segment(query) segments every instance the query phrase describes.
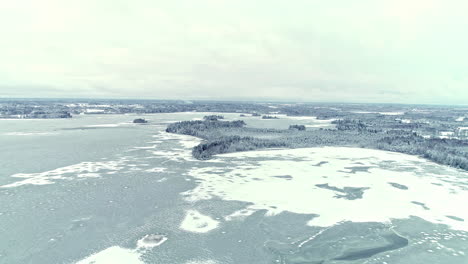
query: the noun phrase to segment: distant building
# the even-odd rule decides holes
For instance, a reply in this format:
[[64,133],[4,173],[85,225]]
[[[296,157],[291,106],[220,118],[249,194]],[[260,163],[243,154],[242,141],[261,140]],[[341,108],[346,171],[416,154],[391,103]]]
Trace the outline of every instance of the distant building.
[[455,139],[468,139],[468,127],[459,127],[451,131],[442,131],[438,132],[438,136],[436,136],[440,138]]
[[439,138],[453,138],[455,136],[455,132],[451,131],[440,131],[439,134]]
[[461,139],[467,139],[468,137],[468,127],[458,127],[455,131],[456,136],[460,138]]

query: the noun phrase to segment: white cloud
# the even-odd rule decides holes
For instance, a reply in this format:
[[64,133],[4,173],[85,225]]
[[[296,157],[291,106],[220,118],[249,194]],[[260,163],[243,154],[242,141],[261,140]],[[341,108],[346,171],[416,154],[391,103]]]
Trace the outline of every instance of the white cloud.
[[80,1],[52,0],[19,0],[0,2],[0,58],[0,94],[25,97],[46,96],[75,96],[183,98],[237,98],[241,97],[302,99],[316,101],[327,100],[417,102],[461,102],[463,95],[468,96],[466,74],[468,54],[464,50],[468,43],[468,37],[462,34],[468,23],[463,10],[467,10],[468,4],[461,0],[443,1],[432,0],[398,1],[296,1],[274,0],[246,1],[182,0],[174,1],[84,0]]

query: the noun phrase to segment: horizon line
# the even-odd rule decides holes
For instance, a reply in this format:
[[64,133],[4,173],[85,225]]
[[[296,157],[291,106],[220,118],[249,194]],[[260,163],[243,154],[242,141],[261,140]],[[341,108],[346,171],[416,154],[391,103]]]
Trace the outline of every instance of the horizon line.
[[296,100],[261,99],[258,98],[240,99],[231,98],[227,99],[216,98],[196,99],[173,99],[175,98],[167,99],[145,98],[119,97],[98,97],[94,98],[86,97],[0,97],[0,100],[93,100],[97,101],[102,100],[118,100],[151,101],[175,101],[212,102],[232,102],[267,103],[285,103],[308,104],[371,104],[394,105],[417,105],[440,106],[468,106],[468,104],[454,103],[408,103],[402,102],[398,103],[394,102],[368,102],[346,101],[330,101],[326,100],[322,101]]

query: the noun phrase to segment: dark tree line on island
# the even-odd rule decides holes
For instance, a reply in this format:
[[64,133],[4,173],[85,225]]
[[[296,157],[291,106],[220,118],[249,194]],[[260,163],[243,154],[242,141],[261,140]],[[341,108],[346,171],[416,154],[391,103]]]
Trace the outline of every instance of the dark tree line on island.
[[420,156],[429,160],[457,168],[468,170],[468,141],[445,139],[427,139],[410,130],[400,129],[385,130],[373,128],[372,124],[367,124],[359,120],[339,120],[335,122],[337,129],[306,130],[304,125],[291,125],[288,130],[247,128],[244,121],[223,121],[210,119],[201,121],[185,121],[171,124],[167,127],[166,132],[195,136],[202,138],[204,142],[193,148],[193,156],[198,159],[208,159],[217,154],[271,148],[293,148],[327,146],[345,146],[378,149]]
[[231,136],[226,136],[206,143],[202,143],[199,145],[194,147],[192,151],[192,155],[196,158],[201,160],[210,159],[214,155],[219,154],[253,150],[269,148],[274,148],[287,147],[287,144],[281,142],[251,137]]
[[207,115],[209,116],[204,116],[203,119],[206,120],[212,121],[216,121],[220,119],[224,119],[224,116],[218,115]]
[[148,121],[142,118],[136,118],[138,119],[134,119],[133,122],[133,123],[138,124],[143,124],[148,123]]
[[468,170],[468,142],[463,140],[453,139],[425,138],[413,131],[421,126],[416,123],[404,124],[398,123],[392,124],[391,129],[384,129],[376,124],[367,124],[359,120],[344,119],[333,121],[336,125],[336,129],[342,131],[357,131],[361,133],[375,133],[380,136],[376,141],[369,141],[362,147],[367,147],[419,156],[438,163],[461,169]]
[[242,128],[246,125],[244,121],[240,120],[232,121],[221,121],[210,117],[203,120],[191,121],[184,121],[171,124],[167,127],[166,132],[173,133],[196,136],[206,140],[208,142],[204,142],[193,148],[192,153],[195,158],[200,159],[208,159],[217,154],[234,152],[252,150],[263,148],[282,147],[286,147],[286,144],[279,144],[278,142],[246,136],[224,135],[228,130],[232,132],[232,130]]
[[206,139],[206,132],[217,130],[225,128],[239,128],[245,126],[245,122],[241,120],[231,121],[206,120],[205,120],[198,120],[194,121],[185,121],[173,123],[166,128],[166,132],[180,134],[195,136],[200,137]]
[[263,118],[261,119],[279,119],[277,116],[265,115],[261,117]]
[[440,139],[434,138],[426,139],[415,134],[402,136],[390,136],[384,137],[376,142],[375,147],[378,149],[420,156],[438,163],[465,170],[468,170],[468,142],[454,139]]
[[294,130],[305,131],[306,129],[305,125],[290,125],[289,128],[289,130]]

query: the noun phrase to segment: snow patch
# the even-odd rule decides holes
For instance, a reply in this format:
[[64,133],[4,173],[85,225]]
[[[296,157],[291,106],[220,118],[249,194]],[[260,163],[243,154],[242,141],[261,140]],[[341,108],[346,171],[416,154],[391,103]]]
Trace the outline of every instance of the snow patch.
[[53,184],[57,180],[70,179],[74,175],[80,178],[93,178],[100,177],[99,173],[104,171],[111,172],[116,172],[122,169],[123,167],[124,160],[117,161],[95,162],[83,162],[69,166],[63,167],[48,171],[37,173],[18,173],[10,176],[16,178],[24,178],[24,180],[18,181],[13,183],[0,186],[0,188],[8,188],[31,184],[32,185],[40,185]]
[[117,246],[113,246],[102,251],[96,253],[80,261],[76,262],[76,264],[111,264],[109,263],[116,264],[144,264],[144,262],[140,260],[140,254],[136,250],[123,248]]
[[148,250],[161,245],[162,244],[167,241],[167,237],[163,235],[152,234],[148,234],[142,238],[137,241],[137,247],[134,249],[123,248],[118,246],[113,246],[93,254],[80,261],[76,262],[76,264],[141,264],[145,263],[141,260],[141,256]]
[[12,136],[43,136],[52,135],[56,135],[59,133],[55,132],[6,132],[8,133],[4,133],[1,135]]
[[212,260],[191,260],[185,263],[186,264],[218,264],[219,262]]
[[[466,186],[468,182],[468,173],[433,163],[415,156],[378,150],[338,147],[256,151],[218,155],[217,159],[225,163],[225,171],[219,173],[219,167],[208,167],[192,168],[189,174],[201,183],[194,189],[181,194],[189,202],[217,198],[227,200],[248,202],[254,204],[225,218],[227,220],[248,216],[254,210],[267,210],[272,215],[285,211],[302,214],[318,214],[308,224],[312,226],[331,226],[343,221],[364,222],[387,222],[393,219],[402,219],[417,216],[431,222],[445,224],[454,229],[468,231],[468,211],[464,209],[468,196]],[[407,190],[395,188],[389,182],[407,186]],[[413,201],[426,204],[429,210],[416,205]],[[313,166],[322,161],[329,161],[319,166]],[[465,221],[458,221],[454,218],[444,217],[449,215]]]
[[195,210],[188,210],[185,217],[180,226],[181,229],[189,232],[198,233],[206,233],[212,230],[217,228],[219,224],[219,222],[213,219],[209,216],[204,215],[199,212]]

